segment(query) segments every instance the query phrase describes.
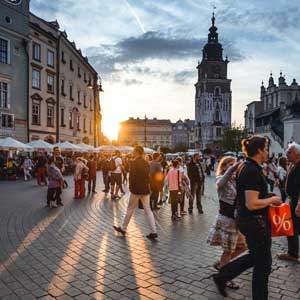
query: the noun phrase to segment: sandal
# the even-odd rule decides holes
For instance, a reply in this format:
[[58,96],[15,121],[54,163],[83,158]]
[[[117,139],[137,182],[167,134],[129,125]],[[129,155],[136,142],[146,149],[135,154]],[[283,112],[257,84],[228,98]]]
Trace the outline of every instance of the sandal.
[[234,290],[237,290],[241,287],[233,281],[229,281],[227,282],[226,283],[226,287],[227,287]]

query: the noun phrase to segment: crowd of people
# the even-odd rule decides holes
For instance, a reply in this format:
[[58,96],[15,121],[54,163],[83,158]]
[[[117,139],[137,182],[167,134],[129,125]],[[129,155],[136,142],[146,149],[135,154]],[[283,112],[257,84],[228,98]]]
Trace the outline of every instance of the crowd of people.
[[[218,213],[208,236],[208,243],[213,246],[220,246],[223,251],[220,259],[212,265],[218,272],[213,275],[213,279],[219,291],[223,296],[227,296],[226,288],[238,289],[239,285],[232,280],[249,268],[253,266],[252,289],[253,300],[268,300],[268,279],[271,271],[272,259],[271,250],[272,240],[268,210],[272,206],[278,206],[285,202],[290,202],[294,231],[294,235],[288,237],[288,251],[278,255],[278,259],[299,262],[300,192],[300,145],[293,143],[289,145],[285,156],[269,158],[268,139],[258,136],[253,136],[242,141],[244,157],[225,156],[218,159],[216,173],[216,187],[219,203]],[[97,169],[102,171],[105,195],[113,201],[118,201],[125,193],[128,187],[130,194],[126,214],[120,226],[114,226],[115,231],[125,236],[132,216],[136,208],[143,208],[150,228],[147,238],[153,241],[158,237],[153,211],[158,210],[164,205],[170,203],[172,222],[179,222],[187,213],[192,214],[195,206],[201,216],[204,212],[202,202],[206,178],[214,169],[215,157],[204,157],[197,153],[190,157],[177,157],[168,162],[162,153],[145,154],[143,147],[136,146],[132,154],[122,155],[119,150],[112,154],[91,154],[68,157],[62,157],[59,148],[55,147],[51,156],[40,154],[32,161],[28,156],[22,161],[24,180],[30,179],[34,172],[38,185],[48,185],[47,206],[52,207],[63,206],[61,194],[68,185],[64,178],[67,163],[72,171],[74,179],[74,199],[84,199],[87,193],[97,193],[96,188]],[[13,167],[14,162],[8,161]]]

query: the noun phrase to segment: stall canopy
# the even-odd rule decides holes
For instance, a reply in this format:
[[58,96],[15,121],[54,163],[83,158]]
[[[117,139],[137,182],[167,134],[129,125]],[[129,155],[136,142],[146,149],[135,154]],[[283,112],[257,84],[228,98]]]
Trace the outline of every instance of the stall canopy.
[[146,154],[150,154],[154,153],[154,150],[150,149],[151,148],[144,147],[144,151]]
[[125,153],[131,153],[133,151],[133,147],[129,146],[118,146],[117,148],[120,152]]
[[84,143],[79,143],[81,144],[76,144],[76,146],[80,148],[83,152],[94,152],[95,150],[96,149],[92,146]]
[[32,147],[16,140],[10,137],[6,137],[8,138],[0,139],[0,150],[8,151],[12,150],[17,151],[33,151]]
[[65,142],[58,143],[53,145],[53,147],[59,147],[61,151],[66,151],[81,152],[80,146],[79,148],[78,146],[67,141]]
[[53,145],[43,140],[35,140],[27,144],[28,145],[34,149],[36,151],[52,151]]
[[105,145],[101,146],[97,148],[96,147],[97,151],[102,152],[113,152],[117,150],[118,150],[118,148],[112,145]]

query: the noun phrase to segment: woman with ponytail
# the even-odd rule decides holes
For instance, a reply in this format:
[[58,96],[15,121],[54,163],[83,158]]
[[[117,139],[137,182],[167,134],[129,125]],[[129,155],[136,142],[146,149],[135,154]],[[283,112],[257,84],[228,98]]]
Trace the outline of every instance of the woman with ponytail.
[[271,270],[272,259],[271,252],[271,231],[268,219],[268,209],[270,205],[281,205],[281,198],[277,196],[270,196],[268,193],[268,185],[262,171],[261,165],[268,160],[268,139],[258,136],[253,136],[242,141],[242,145],[243,151],[247,157],[238,173],[236,181],[237,191],[237,195],[236,199],[237,203],[237,226],[241,233],[245,236],[249,252],[221,268],[218,274],[213,275],[214,281],[219,291],[223,296],[227,297],[226,287],[226,283],[230,281],[251,267],[253,267],[252,288],[252,300],[268,300],[268,281]]

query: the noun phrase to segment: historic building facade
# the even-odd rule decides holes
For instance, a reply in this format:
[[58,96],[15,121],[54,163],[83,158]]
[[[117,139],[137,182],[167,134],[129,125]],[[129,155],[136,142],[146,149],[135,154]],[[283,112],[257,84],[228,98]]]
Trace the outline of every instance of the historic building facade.
[[263,83],[260,89],[260,100],[252,102],[248,105],[245,114],[245,126],[249,133],[250,134],[259,134],[267,137],[271,140],[270,153],[276,154],[283,153],[289,142],[294,141],[300,143],[300,87],[294,78],[290,85],[286,83],[286,81],[281,72],[277,84],[274,81],[273,75],[271,73],[270,75],[267,88]]
[[183,121],[179,120],[172,124],[172,148],[181,147],[179,146],[184,147],[188,149],[194,149],[195,145],[195,122],[196,121],[187,119]]
[[212,21],[212,25],[209,30],[208,41],[204,47],[202,61],[197,65],[198,73],[198,80],[195,86],[196,90],[195,101],[196,142],[196,147],[202,150],[208,148],[212,150],[216,150],[220,148],[220,141],[221,141],[224,129],[231,126],[232,97],[231,92],[231,80],[227,78],[228,59],[223,60],[223,49],[218,40],[217,28],[215,25],[215,17],[213,13]]
[[28,141],[28,108],[27,104],[28,90],[28,64],[29,20],[29,0],[18,1],[0,0],[0,138],[3,137],[11,136],[21,141]]
[[12,136],[25,142],[37,139],[42,139],[52,143],[60,141],[69,141],[75,143],[85,142],[97,146],[102,135],[101,130],[101,115],[100,100],[101,84],[98,79],[98,74],[76,46],[74,42],[69,41],[66,32],[61,31],[57,21],[51,22],[46,21],[29,12],[29,0],[0,0],[0,9],[1,13],[0,24],[0,137]]
[[135,118],[129,118],[128,120],[120,123],[120,127],[118,141],[122,145],[132,145],[137,144],[152,148],[165,147],[172,148],[172,124],[170,120],[158,119],[155,118],[151,119],[143,118],[145,119]]
[[30,26],[29,61],[29,112],[28,116],[29,120],[29,140],[41,139],[54,144],[57,140],[57,129],[56,125],[58,96],[56,83],[57,75],[57,44],[59,33],[53,24],[45,21],[30,13]]
[[75,43],[69,41],[65,32],[62,32],[59,39],[59,90],[60,98],[58,110],[59,117],[59,139],[63,141],[67,140],[75,143],[86,142],[84,143],[94,144],[94,136],[96,132],[95,124],[96,114],[95,110],[99,110],[101,108],[97,104],[99,101],[97,94],[99,94],[97,82],[98,78],[98,74],[89,63],[87,57],[83,57],[80,49],[77,49]]

